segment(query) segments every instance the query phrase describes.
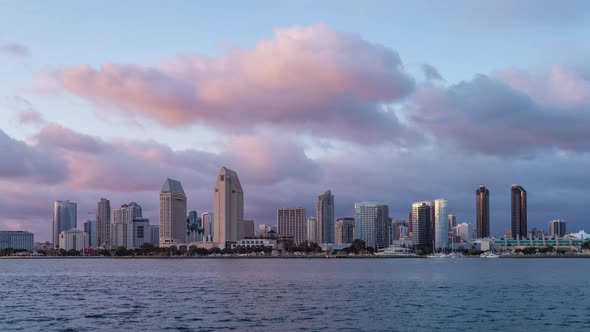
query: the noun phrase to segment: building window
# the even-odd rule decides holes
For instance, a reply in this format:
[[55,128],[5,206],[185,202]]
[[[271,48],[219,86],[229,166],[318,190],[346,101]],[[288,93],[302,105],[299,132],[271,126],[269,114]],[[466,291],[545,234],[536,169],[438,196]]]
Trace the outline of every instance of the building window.
[[220,181],[224,181],[224,175],[220,175]]

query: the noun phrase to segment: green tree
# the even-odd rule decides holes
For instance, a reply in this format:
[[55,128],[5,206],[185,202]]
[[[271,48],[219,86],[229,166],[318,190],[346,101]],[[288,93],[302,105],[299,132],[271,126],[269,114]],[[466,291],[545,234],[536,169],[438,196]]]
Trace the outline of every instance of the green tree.
[[128,253],[126,247],[122,246],[117,246],[115,249],[115,256],[127,256]]

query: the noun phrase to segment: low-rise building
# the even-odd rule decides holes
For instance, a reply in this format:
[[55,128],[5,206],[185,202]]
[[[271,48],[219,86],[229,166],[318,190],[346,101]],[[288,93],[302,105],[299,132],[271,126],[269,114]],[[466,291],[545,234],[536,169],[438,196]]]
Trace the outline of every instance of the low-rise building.
[[85,249],[89,247],[89,241],[87,233],[77,229],[69,229],[71,230],[61,232],[59,236],[59,248],[66,250],[75,250],[79,251]]
[[264,239],[243,239],[241,240],[231,244],[231,249],[233,249],[237,247],[275,247],[277,242],[276,240]]
[[28,232],[24,231],[0,231],[0,249],[9,249],[7,248],[18,250],[25,249],[23,250],[33,251],[34,237],[33,233]]

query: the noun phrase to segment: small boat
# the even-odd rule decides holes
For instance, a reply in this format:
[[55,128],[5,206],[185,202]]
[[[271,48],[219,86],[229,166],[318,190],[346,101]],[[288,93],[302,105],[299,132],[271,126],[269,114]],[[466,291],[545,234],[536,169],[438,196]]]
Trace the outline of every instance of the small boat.
[[490,251],[487,251],[483,253],[479,256],[482,258],[499,258],[500,256]]
[[432,254],[425,257],[435,259],[447,258],[451,258],[451,255],[442,253],[436,253]]

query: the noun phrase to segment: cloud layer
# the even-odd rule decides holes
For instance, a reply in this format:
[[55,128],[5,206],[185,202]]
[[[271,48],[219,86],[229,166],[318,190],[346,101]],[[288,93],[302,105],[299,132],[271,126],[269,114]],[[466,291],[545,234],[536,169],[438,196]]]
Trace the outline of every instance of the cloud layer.
[[261,41],[252,49],[233,49],[213,58],[197,54],[181,56],[166,63],[151,67],[108,63],[96,68],[86,65],[60,70],[54,75],[58,82],[70,92],[95,103],[102,112],[122,111],[132,115],[147,116],[171,127],[198,123],[224,130],[245,132],[251,129],[267,125],[278,126],[293,132],[306,133],[316,136],[367,142],[394,141],[403,130],[394,112],[383,109],[382,104],[398,101],[410,95],[414,88],[414,80],[405,72],[399,55],[390,48],[368,42],[353,34],[336,31],[324,25],[314,25],[307,27],[295,27],[275,30],[274,39]]

